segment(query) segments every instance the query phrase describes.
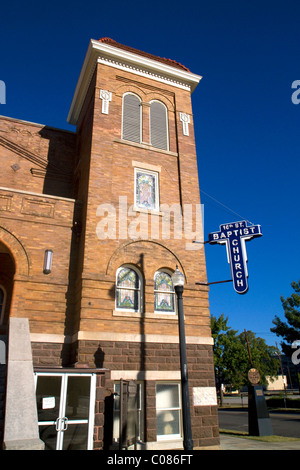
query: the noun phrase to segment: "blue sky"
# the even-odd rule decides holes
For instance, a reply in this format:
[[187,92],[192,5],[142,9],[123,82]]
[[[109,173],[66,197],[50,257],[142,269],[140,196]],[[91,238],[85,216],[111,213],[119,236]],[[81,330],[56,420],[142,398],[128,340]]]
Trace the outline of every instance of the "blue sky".
[[[243,296],[236,294],[231,283],[214,285],[210,289],[210,303],[212,315],[218,316],[222,313],[229,317],[229,326],[242,332],[245,328],[252,330],[272,345],[281,340],[269,332],[276,314],[283,316],[280,297],[292,294],[291,282],[300,279],[300,258],[298,244],[300,229],[299,204],[299,156],[300,106],[292,103],[292,81],[300,79],[300,3],[296,0],[207,1],[195,0],[185,3],[167,0],[143,2],[133,0],[108,2],[90,1],[83,2],[55,0],[51,2],[7,2],[1,5],[0,41],[1,45],[0,78],[6,85],[6,105],[0,104],[0,114],[65,129],[75,129],[65,121],[90,38],[110,37],[121,43],[161,56],[177,60],[203,78],[192,96],[201,194],[205,215],[205,238],[221,224],[246,219],[262,227],[263,237],[247,242],[249,280],[249,292]],[[230,279],[225,246],[205,246],[209,282]]]

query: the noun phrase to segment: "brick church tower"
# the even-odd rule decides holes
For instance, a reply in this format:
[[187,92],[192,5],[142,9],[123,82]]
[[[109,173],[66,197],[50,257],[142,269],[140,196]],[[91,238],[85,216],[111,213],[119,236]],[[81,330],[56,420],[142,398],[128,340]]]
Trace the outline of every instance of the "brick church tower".
[[[67,120],[77,128],[74,133],[4,117],[0,119],[0,159],[6,169],[0,184],[0,283],[1,332],[4,344],[8,343],[8,354],[22,323],[24,343],[29,340],[37,408],[37,436],[32,422],[32,442],[41,440],[48,449],[77,448],[99,449],[118,448],[120,441],[120,422],[123,418],[123,396],[136,399],[136,446],[143,449],[182,449],[182,417],[177,300],[171,279],[176,266],[184,275],[184,311],[193,443],[195,448],[213,447],[219,444],[216,399],[208,298],[208,288],[195,283],[206,283],[205,249],[192,241],[203,239],[203,234],[191,96],[201,78],[177,62],[151,55],[104,38],[90,41]],[[13,379],[9,372],[13,365],[9,353],[6,368],[6,415],[3,434],[4,448],[11,448],[22,436],[15,437],[11,408],[13,401]],[[34,410],[32,394],[28,389],[28,401]],[[57,399],[62,405],[57,410]]]

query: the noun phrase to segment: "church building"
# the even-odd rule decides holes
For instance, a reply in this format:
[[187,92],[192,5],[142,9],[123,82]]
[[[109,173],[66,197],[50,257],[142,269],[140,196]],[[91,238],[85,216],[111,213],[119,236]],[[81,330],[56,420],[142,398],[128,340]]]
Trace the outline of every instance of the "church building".
[[192,242],[203,239],[203,231],[191,95],[202,79],[180,63],[125,46],[109,38],[90,41],[67,118],[74,132],[4,116],[0,117],[0,369],[0,441],[3,449],[91,450],[128,449],[183,449],[183,433],[178,318],[178,303],[172,279],[176,266],[184,276],[183,308],[184,312],[193,449],[219,448],[217,409],[204,244]]

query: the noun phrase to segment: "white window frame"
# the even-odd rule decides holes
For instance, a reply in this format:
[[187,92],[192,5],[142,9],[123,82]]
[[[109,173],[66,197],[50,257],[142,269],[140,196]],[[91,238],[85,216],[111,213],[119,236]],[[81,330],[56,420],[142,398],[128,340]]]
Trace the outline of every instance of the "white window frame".
[[[115,300],[115,309],[116,311],[125,312],[142,313],[143,297],[142,298],[143,286],[143,279],[141,274],[139,270],[134,266],[130,264],[126,264],[121,266],[117,269],[116,276]],[[138,293],[138,309],[131,308],[121,308],[117,306],[117,289],[132,290],[137,291]],[[133,270],[137,275],[139,279],[139,289],[135,288],[126,288],[118,287],[118,275],[120,271],[125,268],[127,268]]]
[[160,273],[164,273],[168,274],[172,279],[172,273],[170,270],[162,268],[156,271],[154,275],[154,313],[156,314],[175,315],[177,314],[177,299],[175,290],[173,285],[173,291],[170,291],[170,295],[171,293],[173,294],[173,298],[174,310],[172,311],[168,311],[156,310],[155,308],[156,304],[155,297],[157,293],[165,293],[168,291],[164,291],[156,290],[155,287],[155,280],[156,274]]
[[[150,144],[155,148],[162,150],[169,151],[169,132],[168,113],[168,109],[166,105],[161,101],[156,99],[150,101],[150,111],[149,128]],[[167,148],[165,149],[158,147],[157,147],[152,144],[151,125],[151,104],[157,102],[165,108],[166,130],[166,134]]]
[[[142,126],[143,122],[142,105],[142,101],[140,97],[135,93],[131,92],[125,92],[122,98],[122,114],[121,133],[121,139],[126,141],[127,142],[141,143],[142,141]],[[139,138],[139,142],[129,140],[124,138],[124,105],[125,97],[128,95],[132,95],[138,98],[138,99],[140,103],[140,108],[139,110],[140,114],[140,121]]]
[[[181,387],[181,383],[176,381],[161,381],[163,382],[157,381],[155,386],[156,408],[156,420],[157,418],[157,412],[160,411],[179,411],[179,433],[171,434],[158,434],[158,431],[157,434],[157,441],[161,441],[178,439],[182,438],[182,406]],[[160,385],[176,385],[178,389],[178,401],[179,405],[178,407],[158,408],[157,403],[157,386]]]
[[[136,211],[140,211],[159,212],[160,204],[159,183],[159,172],[143,169],[144,168],[135,167],[134,170],[134,208]],[[140,172],[153,176],[154,176],[155,182],[155,201],[154,208],[148,209],[142,206],[138,206],[137,195],[137,173]]]
[[3,301],[2,305],[0,305],[1,310],[0,311],[0,325],[4,324],[3,323],[5,311],[6,302],[7,294],[6,290],[3,285],[0,285],[0,289],[1,289],[4,295],[3,296]]

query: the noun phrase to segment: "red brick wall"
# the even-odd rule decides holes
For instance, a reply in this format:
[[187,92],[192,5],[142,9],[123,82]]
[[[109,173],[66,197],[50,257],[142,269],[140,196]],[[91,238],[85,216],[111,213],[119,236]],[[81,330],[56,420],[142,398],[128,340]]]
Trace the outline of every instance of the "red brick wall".
[[45,194],[72,198],[74,196],[73,189],[73,172],[75,153],[76,134],[74,133],[16,119],[1,117],[0,122],[0,159],[2,170],[0,176],[0,186],[27,191]]
[[[114,370],[127,371],[131,370],[140,371],[166,371],[180,371],[179,348],[178,344],[148,343],[140,343],[113,341],[80,341],[78,351],[78,362],[91,367],[97,366]],[[208,345],[187,344],[187,354],[191,409],[191,415],[194,447],[219,445],[217,406],[193,406],[192,395],[193,387],[215,387],[214,377],[212,347]],[[146,411],[145,436],[145,441],[156,441],[156,414],[155,387],[156,381],[151,380],[145,382],[145,407]],[[109,391],[113,392],[113,383],[111,383]]]
[[[81,288],[81,305],[77,304],[80,331],[102,331],[139,332],[140,326],[139,320],[126,321],[113,315],[114,305],[114,290],[116,269],[124,263],[133,263],[139,267],[143,256],[143,272],[146,288],[146,308],[153,312],[153,275],[159,268],[166,267],[174,269],[178,263],[186,277],[187,283],[185,291],[185,308],[187,335],[195,335],[210,336],[210,326],[207,288],[196,286],[195,282],[206,281],[206,272],[204,250],[190,251],[185,250],[185,240],[160,240],[156,243],[148,240],[132,243],[127,240],[111,239],[99,240],[95,230],[100,219],[96,212],[99,205],[105,203],[113,204],[118,211],[119,196],[127,196],[128,206],[134,203],[134,175],[133,160],[147,164],[161,166],[160,179],[160,202],[170,205],[174,203],[200,204],[197,163],[192,121],[189,127],[190,137],[183,136],[182,124],[179,120],[179,111],[187,112],[192,116],[190,92],[164,83],[155,82],[150,78],[137,76],[129,72],[118,70],[103,64],[98,64],[82,109],[78,125],[78,133],[81,137],[80,144],[80,159],[78,165],[82,180],[79,191],[83,199],[83,231],[80,241],[81,264],[83,269],[81,277],[77,279],[77,292]],[[146,145],[132,145],[121,140],[122,106],[122,95],[129,91],[135,92],[141,97],[143,105],[144,127],[143,142],[149,143],[149,102],[153,99],[158,99],[165,103],[168,109],[170,142],[170,152],[163,152]],[[145,317],[143,326],[146,332],[161,334],[168,328],[171,334],[178,335],[177,326],[171,322],[150,320]],[[102,114],[102,101],[100,97],[100,89],[109,90],[112,94],[112,100],[109,104],[109,115]]]
[[[75,214],[75,206],[73,184],[73,176],[75,153],[76,134],[40,125],[3,117],[0,120],[0,161],[2,170],[0,177],[0,207],[0,240],[14,261],[16,268],[10,313],[11,316],[29,317],[31,332],[38,333],[64,334],[66,330],[66,322],[72,331],[68,320],[72,296],[70,295],[69,272],[73,262],[73,226]],[[53,249],[53,261],[51,274],[47,275],[43,274],[44,253],[46,249]]]
[[[171,240],[150,240],[149,233],[141,234],[141,240],[115,239],[99,240],[95,229],[100,220],[96,210],[100,204],[109,203],[118,208],[119,196],[127,196],[128,206],[134,203],[134,161],[162,167],[159,173],[161,204],[200,204],[197,163],[190,92],[167,83],[163,83],[99,63],[95,68],[78,120],[76,134],[7,118],[0,118],[0,161],[1,165],[0,186],[11,190],[0,190],[0,238],[14,259],[16,267],[10,315],[29,317],[31,332],[35,334],[51,334],[71,337],[79,332],[88,337],[96,332],[145,335],[165,335],[178,336],[177,316],[165,318],[154,315],[153,281],[155,272],[161,268],[175,269],[177,263],[185,275],[184,308],[187,336],[211,337],[207,286],[197,286],[196,282],[206,282],[206,270],[204,249],[194,251],[186,250],[185,239],[175,240],[171,229]],[[33,344],[34,364],[39,365],[55,366],[87,363],[91,367],[106,367],[113,370],[179,371],[178,348],[175,344],[81,341],[70,345],[37,342]],[[131,263],[140,269],[144,279],[144,314],[125,317],[115,312],[115,278],[117,269],[124,263]],[[143,118],[143,143],[135,145],[121,140],[122,95],[129,91],[136,93],[142,98]],[[215,386],[211,347],[189,344],[188,348],[190,387]],[[170,151],[160,151],[149,146],[149,102],[154,99],[162,101],[168,108]],[[216,424],[216,413],[213,407],[193,408],[192,420],[196,443],[215,442]],[[155,440],[155,383],[147,382],[146,387],[147,425],[147,440]],[[95,441],[100,449],[103,439],[103,390],[99,394]],[[53,249],[53,265],[51,274],[46,276],[42,273],[44,249]],[[101,88],[113,93],[108,115],[102,113]],[[190,114],[189,136],[184,136],[178,112]],[[78,222],[81,229],[75,231],[74,222]],[[105,387],[112,390],[111,384]]]

